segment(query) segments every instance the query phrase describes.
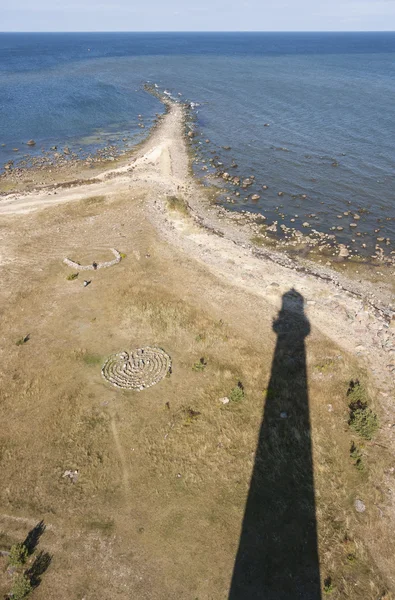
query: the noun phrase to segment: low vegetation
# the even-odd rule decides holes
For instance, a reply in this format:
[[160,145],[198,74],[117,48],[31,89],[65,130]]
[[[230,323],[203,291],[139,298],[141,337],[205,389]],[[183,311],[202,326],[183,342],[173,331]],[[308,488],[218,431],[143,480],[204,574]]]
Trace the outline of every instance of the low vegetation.
[[363,455],[360,449],[355,443],[356,442],[352,441],[350,449],[350,456],[353,461],[354,466],[358,469],[356,470],[363,471],[365,468],[365,464],[363,460]]
[[170,210],[178,211],[184,215],[188,215],[189,214],[188,207],[185,201],[181,198],[175,196],[171,196],[167,198],[167,200],[168,206]]
[[349,424],[351,428],[363,438],[370,441],[375,435],[379,426],[378,416],[368,406],[369,399],[366,391],[363,385],[362,386],[358,380],[351,382],[348,392],[349,406],[350,413],[349,418]]
[[9,559],[9,563],[12,567],[19,568],[25,564],[28,557],[28,550],[26,546],[22,543],[17,543],[12,546],[10,550]]
[[12,578],[11,584],[11,588],[7,596],[11,600],[22,600],[27,598],[33,590],[39,586],[43,575],[50,565],[52,558],[47,552],[36,552],[38,543],[41,536],[45,530],[44,521],[40,521],[28,534],[24,542],[19,542],[12,545],[8,556],[9,572]]
[[244,387],[241,381],[239,381],[235,387],[230,391],[229,396],[229,400],[232,402],[237,403],[242,401],[244,397]]
[[205,358],[203,357],[201,357],[199,361],[194,364],[192,368],[193,371],[198,372],[204,371],[207,365],[207,362]]
[[71,281],[77,279],[79,275],[79,273],[72,273],[68,275],[66,279],[69,281]]
[[16,345],[19,346],[26,344],[29,340],[30,338],[30,334],[28,334],[20,338],[16,341]]

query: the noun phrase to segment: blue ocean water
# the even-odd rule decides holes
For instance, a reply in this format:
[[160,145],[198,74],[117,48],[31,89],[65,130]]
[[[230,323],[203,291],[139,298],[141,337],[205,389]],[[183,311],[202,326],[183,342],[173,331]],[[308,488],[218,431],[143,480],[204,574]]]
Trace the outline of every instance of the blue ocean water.
[[[379,237],[390,238],[391,244],[380,243],[387,253],[395,248],[395,33],[124,33],[4,34],[0,35],[0,165],[19,156],[11,150],[16,147],[25,153],[40,152],[42,147],[66,144],[76,149],[87,146],[90,150],[110,142],[131,144],[142,137],[136,116],[143,114],[148,125],[163,108],[158,100],[144,92],[141,85],[148,80],[177,96],[198,103],[197,125],[202,134],[201,155],[206,161],[215,150],[228,171],[233,160],[238,166],[231,173],[242,176],[254,175],[256,184],[247,192],[260,194],[260,201],[254,202],[244,194],[232,208],[260,211],[270,219],[300,228],[306,220],[318,231],[330,232],[332,226],[343,226],[343,231],[336,231],[337,239],[359,249],[365,244],[369,253]],[[361,215],[356,230],[348,227],[354,213]],[[30,150],[24,145],[29,138],[36,139],[37,146]],[[229,152],[222,146],[232,146]]]

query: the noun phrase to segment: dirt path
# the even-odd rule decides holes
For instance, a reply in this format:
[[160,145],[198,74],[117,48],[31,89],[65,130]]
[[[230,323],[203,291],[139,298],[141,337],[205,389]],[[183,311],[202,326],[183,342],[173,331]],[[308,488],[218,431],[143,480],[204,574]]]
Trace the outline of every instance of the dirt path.
[[126,495],[129,491],[129,470],[128,470],[125,456],[121,442],[120,442],[117,425],[114,416],[111,420],[111,430],[113,435],[114,441],[119,458],[121,466],[123,483]]

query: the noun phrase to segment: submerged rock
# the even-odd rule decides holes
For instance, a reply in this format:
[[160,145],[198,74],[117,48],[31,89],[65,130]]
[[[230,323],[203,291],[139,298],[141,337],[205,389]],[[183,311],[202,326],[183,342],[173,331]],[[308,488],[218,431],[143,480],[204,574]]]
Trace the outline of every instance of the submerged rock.
[[242,185],[242,186],[246,188],[247,187],[251,186],[253,184],[253,180],[251,178],[247,178],[243,180]]
[[343,244],[339,244],[339,257],[345,258],[349,256],[349,251],[345,245]]
[[32,139],[28,141],[27,144],[29,146],[33,146],[37,143]]

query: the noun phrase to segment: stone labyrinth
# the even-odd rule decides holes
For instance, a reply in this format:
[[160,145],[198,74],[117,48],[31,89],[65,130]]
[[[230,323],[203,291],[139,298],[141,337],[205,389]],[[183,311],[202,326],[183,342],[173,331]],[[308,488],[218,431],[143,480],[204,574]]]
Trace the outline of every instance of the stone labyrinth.
[[130,354],[124,351],[110,356],[107,360],[102,369],[102,374],[107,381],[116,387],[131,390],[141,391],[158,383],[171,371],[171,359],[161,348],[146,347],[131,351]]

